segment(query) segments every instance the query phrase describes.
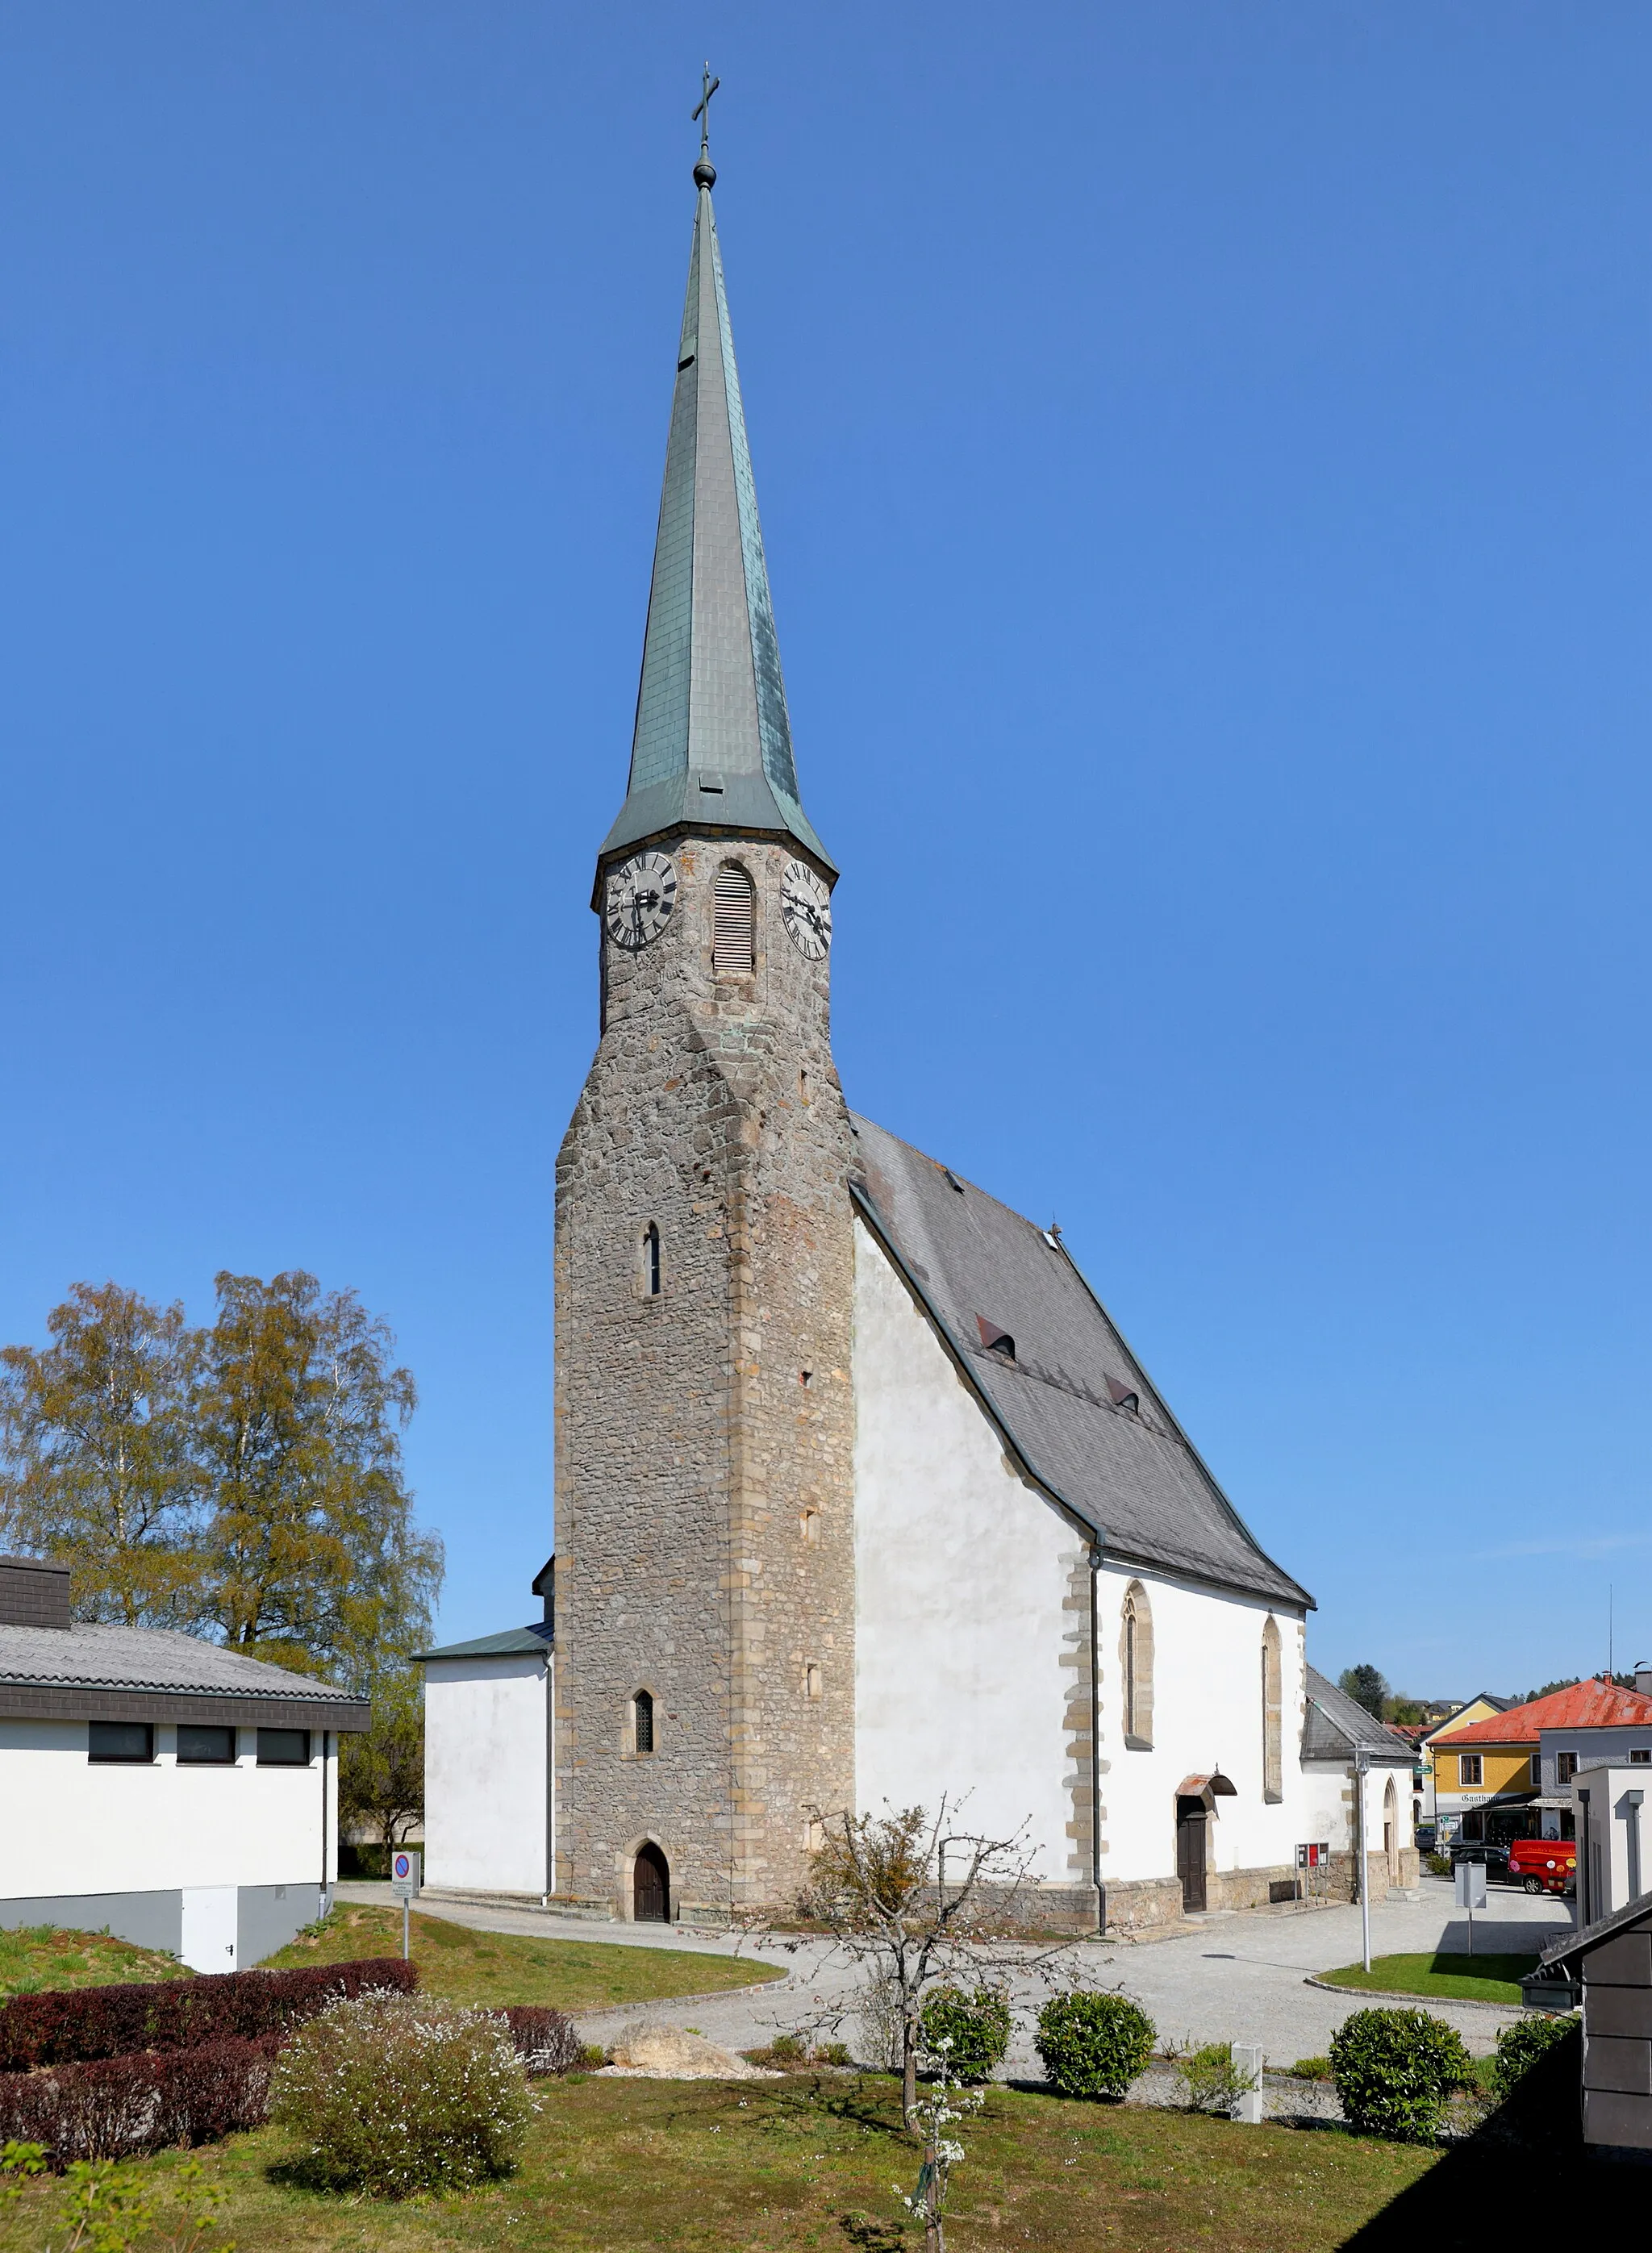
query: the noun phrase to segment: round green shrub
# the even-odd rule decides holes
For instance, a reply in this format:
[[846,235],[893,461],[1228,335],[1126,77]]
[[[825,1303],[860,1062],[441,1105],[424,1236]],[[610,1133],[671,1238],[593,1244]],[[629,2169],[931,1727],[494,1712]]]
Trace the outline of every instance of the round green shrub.
[[1503,2027],[1500,2033],[1491,2076],[1494,2091],[1501,2098],[1508,2097],[1523,2077],[1549,2049],[1575,2033],[1579,2021],[1573,2016],[1538,2016],[1523,2019]]
[[934,2053],[944,2040],[950,2044],[945,2053],[952,2075],[966,2084],[986,2082],[1007,2054],[1013,2025],[1009,2005],[1002,1992],[984,1986],[971,1993],[952,1985],[935,1989],[924,2002],[921,2016],[921,2029],[924,2047]]
[[270,2117],[303,2145],[303,2169],[315,2182],[391,2197],[462,2187],[512,2172],[533,2109],[508,2026],[499,2018],[433,1999],[368,1993],[331,2006],[304,2026],[277,2059],[270,2090]]
[[1039,2013],[1035,2046],[1052,2083],[1063,2096],[1120,2099],[1150,2060],[1157,2033],[1153,2023],[1138,2005],[1120,1994],[1077,1991],[1050,1998]]
[[1448,2024],[1420,2010],[1369,2008],[1352,2013],[1333,2036],[1328,2053],[1332,2075],[1344,2117],[1356,2131],[1401,2141],[1426,2142],[1438,2136],[1451,2091],[1473,2084],[1472,2066],[1460,2038]]

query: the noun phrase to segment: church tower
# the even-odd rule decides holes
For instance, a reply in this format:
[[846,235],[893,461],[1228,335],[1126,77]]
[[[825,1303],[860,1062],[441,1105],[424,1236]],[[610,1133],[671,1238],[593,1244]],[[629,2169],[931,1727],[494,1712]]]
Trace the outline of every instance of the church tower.
[[704,140],[627,794],[598,855],[593,903],[601,924],[601,1040],[558,1160],[555,1234],[556,1563],[555,1831],[558,1894],[628,1915],[729,1913],[786,1899],[804,1873],[812,1811],[854,1804],[851,1131],[829,1044],[832,863],[804,812],[799,795],[712,203],[713,172]]

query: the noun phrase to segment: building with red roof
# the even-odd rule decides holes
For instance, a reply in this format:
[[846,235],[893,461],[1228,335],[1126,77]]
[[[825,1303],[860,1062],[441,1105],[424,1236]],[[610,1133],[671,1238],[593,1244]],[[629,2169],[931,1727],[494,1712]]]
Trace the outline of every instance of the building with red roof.
[[1436,1797],[1442,1824],[1467,1839],[1523,1835],[1565,1835],[1572,1777],[1581,1768],[1608,1761],[1652,1766],[1652,1674],[1636,1674],[1643,1686],[1631,1691],[1602,1678],[1586,1680],[1439,1734],[1433,1740]]

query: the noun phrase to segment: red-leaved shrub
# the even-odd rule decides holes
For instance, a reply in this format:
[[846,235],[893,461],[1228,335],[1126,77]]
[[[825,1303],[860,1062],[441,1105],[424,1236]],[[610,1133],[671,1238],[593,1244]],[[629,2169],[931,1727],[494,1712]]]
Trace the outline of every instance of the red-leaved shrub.
[[568,2073],[580,2063],[584,2047],[571,2019],[552,2008],[539,2006],[509,2006],[497,2013],[507,2021],[517,2057],[531,2078]]
[[411,1992],[418,1982],[413,1964],[392,1957],[286,1971],[203,1975],[192,1979],[34,1992],[0,2004],[0,2074],[25,2072],[34,2068],[113,2058],[141,2051],[183,2051],[230,2040],[256,2040],[307,2021],[336,1999],[370,1991]]
[[45,2145],[51,2165],[59,2172],[75,2160],[115,2159],[175,2145],[195,2145],[261,2124],[266,2114],[269,2080],[280,2039],[273,2034],[256,2040],[227,2040],[183,2051],[134,2053],[25,2073],[0,2074],[0,2142],[10,2139]]

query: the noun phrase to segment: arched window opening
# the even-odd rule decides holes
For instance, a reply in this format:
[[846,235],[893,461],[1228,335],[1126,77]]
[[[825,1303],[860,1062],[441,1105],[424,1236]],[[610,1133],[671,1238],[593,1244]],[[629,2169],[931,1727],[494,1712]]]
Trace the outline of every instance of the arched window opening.
[[1145,1587],[1137,1580],[1126,1591],[1122,1611],[1120,1650],[1125,1741],[1128,1749],[1151,1750],[1153,1743],[1154,1668],[1154,1638],[1151,1610]]
[[639,1756],[652,1754],[654,1750],[654,1703],[651,1693],[645,1690],[639,1690],[633,1698],[633,1747]]
[[1398,1798],[1395,1779],[1391,1773],[1385,1786],[1383,1815],[1383,1845],[1389,1885],[1397,1885],[1398,1880]]
[[818,1545],[819,1539],[819,1512],[812,1509],[805,1509],[801,1514],[800,1522],[801,1535],[805,1543],[811,1545]]
[[740,865],[728,862],[719,868],[714,880],[713,959],[715,975],[750,975],[755,965],[756,894],[750,875]]
[[1283,1799],[1283,1718],[1281,1636],[1276,1622],[1270,1616],[1264,1629],[1261,1650],[1261,1690],[1263,1724],[1263,1795],[1265,1802],[1276,1803]]
[[660,1233],[657,1224],[651,1221],[644,1231],[642,1240],[642,1282],[645,1296],[654,1297],[660,1295],[662,1285]]
[[810,1663],[805,1666],[804,1688],[805,1698],[818,1701],[823,1695],[823,1680],[822,1671],[819,1664]]

